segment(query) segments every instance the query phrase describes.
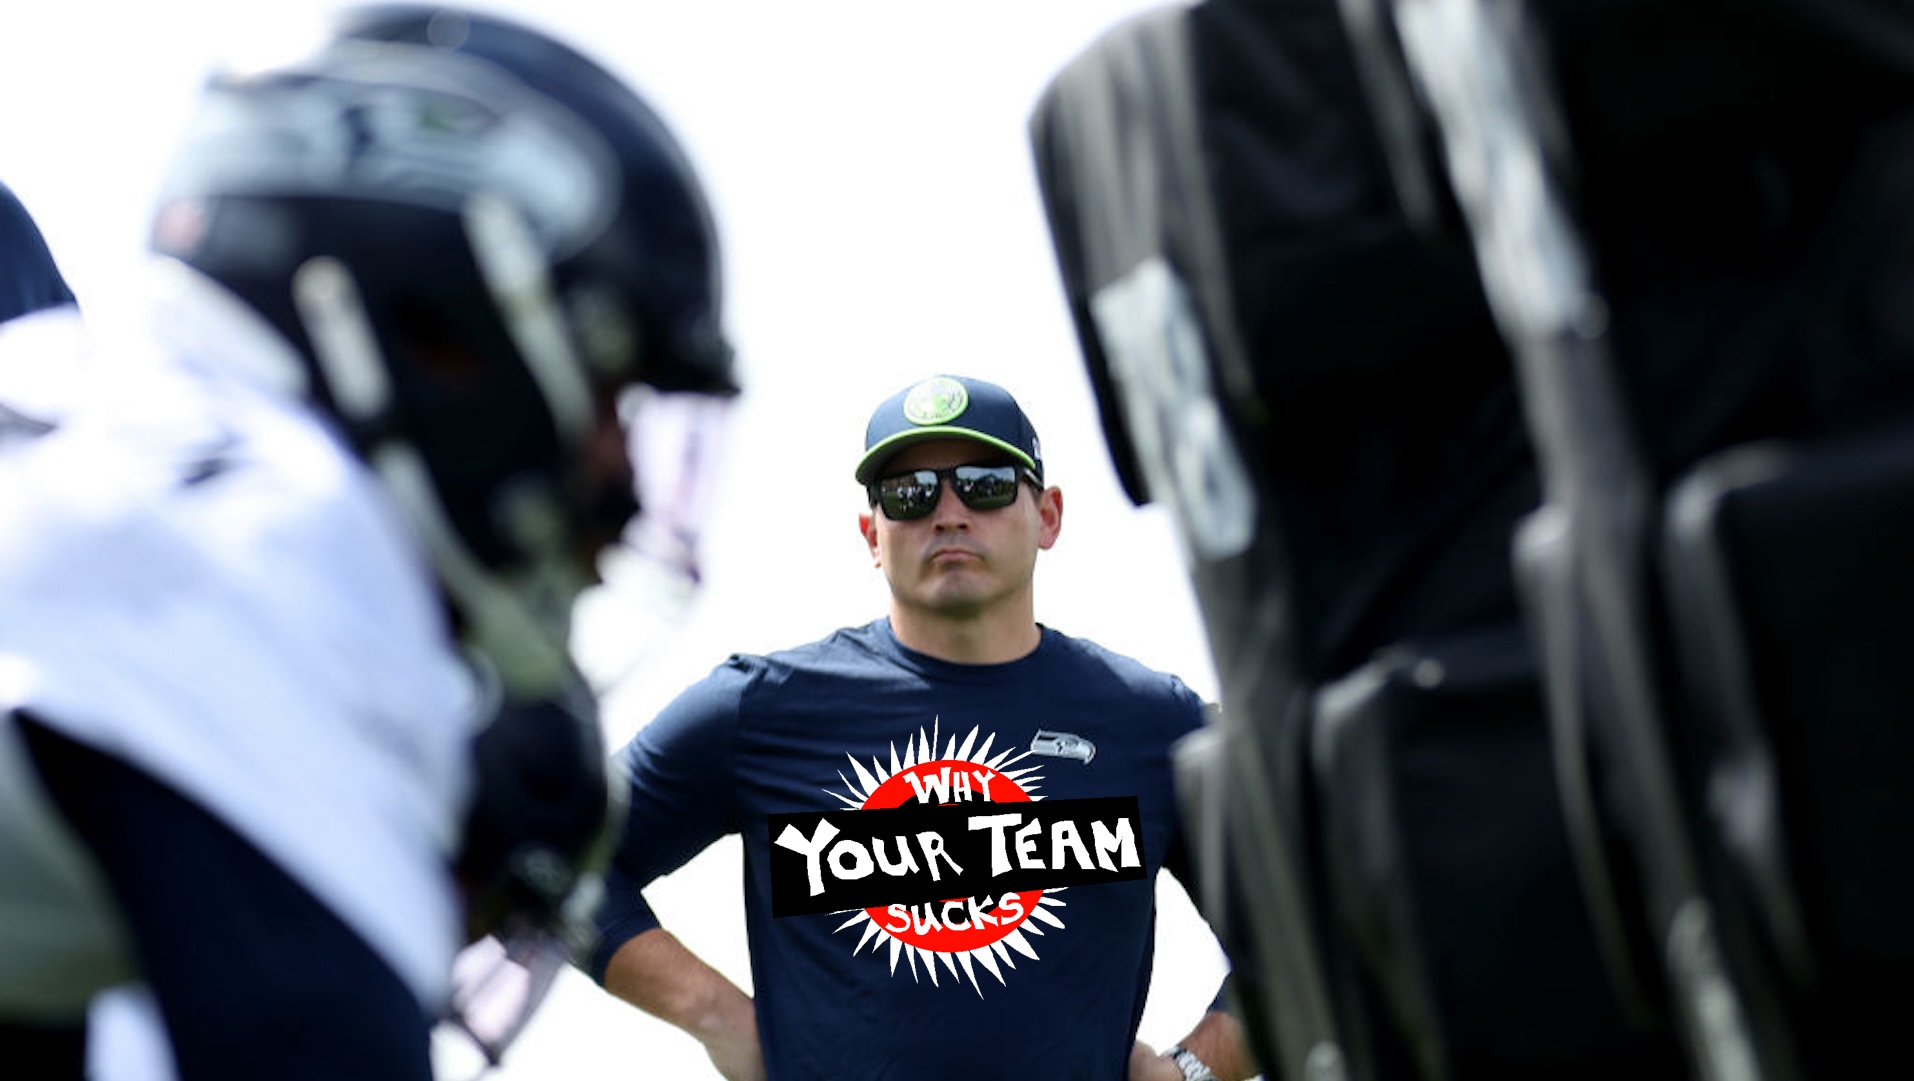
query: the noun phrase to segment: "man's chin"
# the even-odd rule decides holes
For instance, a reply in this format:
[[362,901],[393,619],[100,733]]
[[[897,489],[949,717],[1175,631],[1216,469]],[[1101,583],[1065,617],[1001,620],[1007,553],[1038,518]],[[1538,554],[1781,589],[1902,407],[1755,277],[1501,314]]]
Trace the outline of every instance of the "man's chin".
[[996,595],[990,584],[978,578],[945,575],[928,582],[920,595],[923,607],[943,617],[958,619],[969,617],[985,611]]

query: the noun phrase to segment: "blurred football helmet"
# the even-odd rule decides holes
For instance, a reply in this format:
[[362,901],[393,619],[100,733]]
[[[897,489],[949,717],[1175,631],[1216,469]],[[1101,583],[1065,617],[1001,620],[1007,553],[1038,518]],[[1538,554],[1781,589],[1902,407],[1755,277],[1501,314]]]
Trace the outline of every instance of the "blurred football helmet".
[[[631,442],[661,456],[633,474],[626,429],[684,430],[679,418],[645,414],[687,397],[702,405],[735,394],[731,352],[721,334],[719,244],[698,180],[669,130],[636,94],[602,67],[539,31],[494,17],[436,7],[376,6],[345,12],[319,52],[298,63],[211,79],[163,189],[151,244],[237,296],[295,346],[303,366],[297,390],[328,415],[411,515],[489,695],[488,721],[475,742],[476,790],[456,871],[466,889],[473,937],[494,936],[518,959],[526,933],[557,931],[588,901],[618,817],[596,710],[568,651],[571,611],[603,548],[624,535],[653,483],[667,494],[652,511],[676,514],[709,450],[695,434],[678,454],[648,438]],[[661,527],[688,551],[688,522]]]
[[723,395],[735,392],[730,352],[719,330],[719,251],[711,218],[686,159],[656,114],[605,69],[536,30],[488,17],[429,7],[377,7],[346,13],[332,43],[304,63],[212,80],[162,193],[152,243],[235,293],[293,342],[309,365],[307,392],[401,496],[415,518],[468,639],[497,669],[508,696],[543,696],[574,677],[563,647],[572,599],[591,578],[595,549],[619,535],[634,510],[634,482],[615,421],[618,392],[633,385]]

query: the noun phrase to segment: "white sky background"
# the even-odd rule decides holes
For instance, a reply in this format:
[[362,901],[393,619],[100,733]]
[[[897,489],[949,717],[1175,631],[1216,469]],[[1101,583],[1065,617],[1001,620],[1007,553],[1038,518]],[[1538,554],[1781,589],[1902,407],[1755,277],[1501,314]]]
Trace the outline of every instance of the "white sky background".
[[[1203,696],[1215,697],[1217,683],[1165,511],[1128,505],[1108,461],[1041,216],[1025,122],[1044,84],[1105,27],[1153,4],[1140,0],[975,0],[965,6],[877,0],[550,0],[485,6],[542,25],[625,75],[671,124],[704,177],[724,241],[729,285],[727,328],[740,353],[744,383],[704,553],[708,584],[688,616],[608,702],[607,738],[620,744],[666,700],[731,653],[794,646],[881,613],[886,595],[854,526],[862,496],[849,477],[870,408],[920,376],[948,370],[1001,382],[1018,396],[1043,438],[1048,479],[1066,493],[1063,537],[1039,562],[1038,618],[1182,676]],[[250,55],[252,43],[286,42],[330,6],[304,0],[127,2],[14,5],[0,20],[0,171],[34,214],[84,306],[109,313],[140,250],[152,186],[199,78],[223,57]],[[716,1077],[694,1042],[568,974],[499,1078]],[[666,925],[748,988],[735,842],[721,845],[651,891]],[[1167,891],[1157,990],[1142,1035],[1160,1047],[1187,1031],[1223,969],[1215,946],[1174,889]]]

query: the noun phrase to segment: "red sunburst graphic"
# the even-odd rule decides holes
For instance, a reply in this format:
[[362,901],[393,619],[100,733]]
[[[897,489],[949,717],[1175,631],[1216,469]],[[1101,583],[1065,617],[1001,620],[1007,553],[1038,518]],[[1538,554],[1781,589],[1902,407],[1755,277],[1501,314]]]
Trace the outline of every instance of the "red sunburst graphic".
[[[913,905],[877,906],[855,911],[836,931],[863,926],[853,954],[888,943],[890,969],[895,974],[901,956],[917,978],[919,960],[933,985],[939,981],[939,963],[954,976],[967,979],[981,996],[978,966],[1003,983],[1003,968],[1016,968],[1016,956],[1039,959],[1027,936],[1044,936],[1044,925],[1060,930],[1064,925],[1053,910],[1065,907],[1057,889],[1007,892],[989,897],[960,897]],[[853,809],[889,809],[911,802],[947,804],[981,801],[1008,803],[1038,801],[1041,776],[1036,765],[1009,769],[1029,753],[1013,749],[991,755],[993,735],[977,746],[980,730],[974,727],[961,742],[953,735],[939,753],[935,720],[930,730],[906,739],[902,757],[893,743],[888,768],[873,758],[868,768],[854,757],[849,760],[854,779],[839,773],[848,793],[830,793]]]

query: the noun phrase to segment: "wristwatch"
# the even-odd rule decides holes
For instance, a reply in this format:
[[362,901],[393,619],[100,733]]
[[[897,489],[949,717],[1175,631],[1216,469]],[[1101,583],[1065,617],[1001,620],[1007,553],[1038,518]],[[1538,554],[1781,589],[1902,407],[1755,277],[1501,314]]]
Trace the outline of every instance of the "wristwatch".
[[1216,1076],[1208,1066],[1194,1054],[1179,1045],[1175,1045],[1163,1052],[1162,1056],[1171,1060],[1181,1071],[1185,1081],[1217,1081]]

